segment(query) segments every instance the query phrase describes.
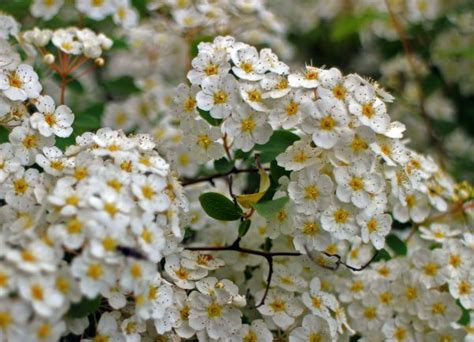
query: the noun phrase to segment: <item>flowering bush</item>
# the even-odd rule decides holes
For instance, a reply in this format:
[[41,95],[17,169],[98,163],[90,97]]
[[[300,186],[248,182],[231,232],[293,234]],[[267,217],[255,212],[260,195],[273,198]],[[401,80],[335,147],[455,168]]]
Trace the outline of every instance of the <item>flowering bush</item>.
[[[60,0],[32,1],[26,8],[34,18],[43,18],[44,26],[25,29],[10,15],[0,14],[0,311],[0,341],[274,341],[473,341],[474,294],[472,213],[474,190],[468,182],[457,183],[438,159],[411,149],[405,124],[392,118],[390,108],[399,101],[373,80],[332,67],[288,63],[296,49],[286,39],[288,26],[259,1],[212,2],[200,1],[154,1],[144,2],[79,0],[72,5]],[[411,22],[435,18],[438,11],[419,8],[409,13]],[[395,69],[410,74],[401,61],[382,69],[382,81]],[[58,15],[71,12],[90,27],[74,27],[74,19]],[[418,61],[411,55],[407,63],[414,67]]]

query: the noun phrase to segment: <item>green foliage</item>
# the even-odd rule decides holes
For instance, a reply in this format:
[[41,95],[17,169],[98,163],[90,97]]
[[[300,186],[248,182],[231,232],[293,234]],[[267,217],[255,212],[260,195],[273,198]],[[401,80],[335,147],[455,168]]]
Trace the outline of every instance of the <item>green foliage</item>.
[[389,234],[386,238],[386,243],[388,246],[395,254],[404,256],[407,255],[407,247],[405,243],[399,238],[395,235],[393,234]]
[[242,209],[234,203],[229,199],[221,194],[213,192],[209,192],[203,194],[199,196],[200,203],[206,214],[213,218],[217,220],[224,221],[234,221],[240,219],[242,216]]
[[470,322],[470,311],[463,307],[459,300],[460,299],[456,300],[456,304],[461,308],[462,312],[462,314],[460,318],[457,322],[459,324],[463,326],[467,326]]
[[391,259],[391,257],[389,253],[388,253],[386,249],[382,248],[382,249],[378,251],[377,255],[374,259],[373,262],[383,261],[387,261]]
[[270,218],[274,215],[281,211],[289,200],[289,199],[290,198],[285,196],[277,199],[261,203],[258,203],[254,205],[254,207],[258,213],[262,216],[266,218]]
[[103,84],[106,91],[113,94],[117,96],[126,97],[132,94],[137,93],[141,90],[135,86],[133,79],[129,76],[123,76],[118,78],[108,81]]
[[263,163],[269,162],[273,161],[276,157],[287,149],[291,145],[296,141],[300,139],[299,136],[291,132],[283,130],[276,130],[272,135],[267,143],[262,145],[256,145],[255,149],[261,152],[260,159]]
[[244,237],[247,233],[250,227],[251,223],[251,221],[249,220],[245,220],[241,222],[239,226],[239,237]]
[[341,16],[335,20],[336,21],[332,24],[331,39],[336,42],[340,42],[350,38],[354,35],[358,35],[362,29],[371,23],[376,19],[387,19],[387,14],[371,10],[369,10],[361,14],[357,15],[352,14]]
[[224,174],[230,172],[234,167],[234,161],[229,161],[229,160],[225,158],[220,158],[222,159],[216,160],[214,162],[214,167],[216,171],[222,174]]
[[79,302],[71,305],[67,314],[68,317],[76,319],[85,317],[96,312],[101,304],[102,297],[99,296],[93,299],[84,298]]

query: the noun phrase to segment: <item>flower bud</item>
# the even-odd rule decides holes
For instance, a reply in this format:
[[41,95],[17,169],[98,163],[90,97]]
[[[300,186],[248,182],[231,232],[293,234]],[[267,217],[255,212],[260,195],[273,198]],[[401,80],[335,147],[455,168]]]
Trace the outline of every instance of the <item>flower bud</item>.
[[96,65],[100,67],[104,66],[105,62],[103,58],[99,57],[100,58],[96,58],[94,61]]
[[43,60],[44,63],[48,65],[50,65],[54,63],[55,61],[55,57],[51,53],[47,53],[49,54],[44,55]]

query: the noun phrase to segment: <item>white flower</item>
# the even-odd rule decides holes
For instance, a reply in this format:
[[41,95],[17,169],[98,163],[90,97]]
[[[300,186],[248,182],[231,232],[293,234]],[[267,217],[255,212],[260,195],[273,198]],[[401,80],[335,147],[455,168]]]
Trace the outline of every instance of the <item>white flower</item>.
[[36,154],[36,163],[43,168],[44,171],[54,176],[61,176],[64,172],[64,168],[72,166],[71,160],[70,160],[63,156],[63,152],[57,147],[53,146],[54,147],[43,147],[42,151],[45,154]]
[[414,332],[412,327],[412,323],[404,316],[398,316],[389,320],[383,324],[382,330],[386,338],[386,342],[397,342],[401,341],[408,342],[415,342]]
[[107,16],[112,14],[114,10],[114,5],[112,0],[102,0],[98,1],[94,0],[76,0],[76,7],[79,11],[92,19],[97,20],[102,20]]
[[223,76],[211,75],[202,81],[202,90],[196,94],[197,105],[201,110],[209,111],[210,115],[214,118],[220,119],[228,117],[232,113],[232,108],[236,101],[237,97],[238,84],[233,76],[229,74]]
[[353,206],[342,203],[338,201],[334,201],[334,203],[329,206],[327,210],[322,213],[321,220],[322,228],[338,239],[352,240],[356,236],[358,232],[358,228],[355,223],[355,214],[354,216],[355,209]]
[[337,143],[341,136],[345,135],[348,130],[349,117],[345,106],[339,102],[327,99],[320,99],[315,102],[311,101],[306,101],[303,106],[303,111],[309,115],[305,119],[302,128],[305,132],[312,134],[313,141],[318,146],[322,148],[327,149],[334,147]]
[[127,215],[130,211],[132,205],[130,199],[122,195],[116,194],[118,193],[108,187],[103,189],[97,189],[98,193],[88,199],[90,205],[95,209],[94,213],[94,217],[106,226],[112,226],[118,229],[126,226],[130,220],[130,216]]
[[113,19],[115,23],[122,26],[123,28],[128,29],[135,27],[138,23],[139,16],[137,12],[130,4],[130,0],[114,0],[115,10],[114,8]]
[[281,126],[285,129],[289,129],[294,127],[301,123],[305,114],[303,110],[305,102],[309,101],[308,94],[303,90],[293,90],[285,96],[281,98],[274,104],[273,108],[270,112],[270,122],[273,128],[275,129]]
[[110,312],[104,312],[101,316],[96,329],[96,334],[92,340],[88,339],[83,339],[84,342],[103,341],[108,341],[108,340],[116,342],[124,342],[126,341],[119,329],[119,326],[117,322],[120,318],[120,312],[116,311]]
[[296,88],[302,87],[310,89],[315,88],[319,85],[319,73],[321,70],[315,67],[307,65],[305,72],[299,72],[288,75],[288,80],[291,87]]
[[321,174],[317,167],[311,166],[298,171],[292,172],[290,177],[290,181],[288,185],[288,193],[290,197],[296,204],[296,210],[299,212],[310,215],[314,215],[315,212],[324,210],[331,201],[334,186],[330,177],[324,174]]
[[66,326],[64,321],[60,320],[51,320],[37,319],[37,318],[28,324],[30,328],[28,339],[32,341],[51,342],[59,340],[66,331]]
[[264,92],[259,83],[253,82],[240,82],[240,94],[242,98],[249,106],[255,110],[259,111],[264,112],[268,111],[267,107],[263,100],[263,92]]
[[371,203],[371,195],[379,193],[383,190],[384,181],[380,174],[375,171],[370,161],[361,159],[356,162],[351,166],[347,167],[339,167],[335,168],[334,173],[335,179],[337,183],[336,194],[338,199],[346,203],[350,202],[359,208],[365,208]]
[[34,17],[41,18],[45,20],[49,20],[57,14],[64,3],[64,0],[50,0],[46,1],[42,0],[35,0],[30,8],[31,13]]
[[182,123],[195,117],[196,113],[196,104],[197,106],[196,95],[200,89],[198,85],[193,85],[189,87],[185,84],[182,83],[174,90],[175,96],[173,99],[173,105],[172,109],[182,119]]
[[277,286],[287,291],[292,292],[301,292],[307,287],[307,283],[301,275],[302,268],[300,264],[294,262],[289,265],[284,265],[274,264],[274,272],[272,280],[272,286]]
[[295,229],[293,242],[296,249],[302,253],[306,253],[306,249],[311,250],[324,250],[327,245],[331,242],[331,238],[329,234],[324,230],[320,226],[320,220],[316,216],[310,215],[305,215],[299,214],[295,219]]
[[420,280],[426,287],[430,288],[435,287],[441,285],[445,283],[447,279],[447,272],[443,268],[443,255],[445,252],[439,249],[436,249],[432,251],[425,249],[418,249],[413,253],[412,257],[415,268],[419,273]]
[[268,328],[264,321],[260,319],[252,320],[251,325],[243,324],[241,328],[230,336],[228,337],[230,342],[252,341],[259,342],[273,342],[273,336],[271,332]]
[[165,245],[165,240],[163,230],[158,225],[155,221],[154,214],[150,212],[146,212],[139,218],[133,218],[131,224],[132,228],[132,232],[137,236],[139,244],[141,248],[152,262],[158,262],[161,260],[163,252]]
[[128,258],[124,268],[120,274],[120,279],[119,283],[122,289],[126,290],[131,291],[138,287],[140,282],[146,283],[156,276],[157,274],[156,268],[155,264],[147,261],[136,260],[132,258]]
[[22,126],[18,126],[13,129],[9,136],[9,139],[14,148],[16,157],[18,158],[23,165],[31,165],[34,163],[36,154],[38,154],[44,146],[50,146],[54,144],[54,137],[45,137],[38,132],[39,131],[34,130],[26,125]]
[[[230,300],[238,293],[229,292],[223,282],[217,282],[217,278],[208,278],[197,283],[197,287],[199,291],[194,291],[190,294],[189,299],[190,312],[189,313],[189,325],[193,328],[199,331],[205,329],[209,337],[216,339],[220,338],[223,339],[230,335],[231,331],[240,329],[242,312],[232,305]],[[209,291],[209,285],[212,285],[212,291]],[[234,286],[231,282],[227,281]]]
[[53,249],[40,240],[38,240],[30,243],[21,249],[10,249],[5,252],[6,259],[12,262],[21,270],[25,272],[37,274],[41,272],[41,271],[52,272],[56,270],[56,260]]
[[381,309],[377,298],[368,294],[360,301],[356,301],[350,304],[348,308],[348,312],[351,318],[350,325],[360,331],[371,331],[381,329],[383,324],[388,317],[389,312]]
[[6,193],[4,196],[5,201],[10,205],[16,207],[20,206],[22,202],[31,205],[35,203],[35,192],[40,182],[41,184],[40,177],[38,170],[30,168],[25,171],[25,169],[21,168],[14,174],[8,179],[6,183],[2,184],[0,193]]
[[323,341],[336,341],[334,336],[332,336],[327,321],[319,317],[309,314],[304,317],[302,322],[302,326],[295,329],[291,331],[289,338],[289,342]]
[[265,62],[260,59],[258,52],[255,47],[250,46],[245,44],[239,44],[232,50],[231,55],[232,60],[235,65],[232,69],[235,75],[241,79],[252,81],[256,81],[261,79],[265,76],[263,74],[268,70],[268,66]]
[[53,44],[63,52],[67,54],[78,55],[82,53],[83,49],[83,44],[76,39],[76,35],[77,29],[59,29],[54,31],[51,40]]
[[167,184],[164,178],[154,175],[144,176],[146,175],[134,175],[132,178],[132,182],[131,186],[133,194],[138,198],[138,203],[143,210],[153,212],[162,212],[169,208],[170,204],[170,201],[164,190]]
[[474,308],[474,274],[468,269],[464,268],[452,279],[448,279],[449,285],[449,290],[451,294],[454,298],[459,299],[463,307],[469,310]]
[[260,52],[260,59],[264,64],[268,66],[268,70],[278,75],[287,74],[289,70],[289,68],[286,64],[281,61],[279,61],[278,57],[271,49],[267,48],[263,48]]
[[178,255],[174,254],[166,257],[165,271],[173,280],[176,285],[181,288],[186,289],[191,289],[195,287],[195,281],[204,278],[208,273],[207,269],[202,268],[192,269],[184,267]]
[[14,101],[24,101],[29,98],[31,99],[36,98],[40,95],[42,88],[41,84],[39,83],[38,76],[31,66],[26,64],[21,64],[14,70],[8,71],[4,69],[0,71],[0,89],[7,98]]
[[20,168],[20,160],[14,155],[14,151],[13,146],[9,143],[0,144],[0,184],[4,182],[10,174],[17,172]]
[[192,85],[198,85],[202,84],[203,80],[210,76],[216,75],[219,76],[224,76],[228,73],[230,69],[230,65],[225,54],[213,54],[206,52],[199,52],[197,56],[192,60],[192,65],[193,69],[188,72],[187,77]]
[[199,163],[203,163],[209,160],[218,159],[223,156],[225,152],[222,145],[216,141],[222,137],[219,129],[208,124],[203,120],[190,120],[186,126],[185,132],[187,133],[184,137],[183,143],[190,151]]
[[433,241],[437,242],[442,243],[449,239],[453,238],[461,234],[461,230],[453,230],[449,225],[440,223],[432,223],[428,228],[421,225],[419,229],[421,234],[420,235],[421,238],[429,241]]
[[82,255],[73,259],[71,270],[74,276],[80,280],[80,288],[82,293],[87,297],[92,299],[107,289],[107,288],[115,283],[115,270],[110,265],[106,265],[101,261],[85,255]]
[[344,80],[341,72],[336,68],[332,68],[327,70],[320,70],[319,76],[320,84],[321,85],[317,90],[318,96],[325,99],[333,99],[341,101],[346,101],[347,90],[344,85]]
[[292,144],[286,151],[277,156],[276,160],[279,166],[291,171],[297,171],[309,166],[318,167],[313,164],[319,164],[320,149],[311,147],[309,139],[302,139]]
[[[299,316],[304,310],[300,300],[289,293],[282,290],[270,289],[263,305],[258,307],[258,311],[264,316],[270,317],[276,325],[282,329],[286,329],[295,322],[295,318]],[[260,300],[263,296],[264,290],[260,290],[256,295],[256,299]]]
[[417,223],[422,222],[427,218],[430,213],[431,209],[426,195],[422,193],[417,191],[413,191],[405,196],[395,203],[394,208],[393,215],[395,219],[401,222],[406,222],[410,219]]
[[60,309],[64,302],[64,296],[54,287],[55,279],[51,277],[44,277],[37,276],[19,280],[19,287],[20,293],[23,298],[31,303],[35,311],[40,315],[44,317],[48,317],[53,316],[58,309]]
[[286,75],[280,75],[273,73],[268,73],[260,82],[261,86],[264,91],[261,98],[265,99],[270,98],[275,99],[280,98],[288,94],[292,90],[289,86],[288,80]]
[[375,248],[379,250],[383,248],[385,243],[385,236],[390,232],[392,224],[392,219],[390,215],[381,213],[379,214],[369,215],[362,213],[357,216],[357,221],[361,229],[361,233],[362,241],[365,243],[371,242]]
[[418,315],[423,320],[427,321],[428,326],[437,330],[448,327],[452,323],[457,321],[461,316],[461,310],[452,297],[447,293],[442,293],[435,290],[425,292],[425,293],[419,306]]
[[265,144],[269,139],[273,132],[271,126],[268,124],[266,115],[262,113],[256,112],[249,108],[242,106],[238,106],[234,111],[230,117],[226,119],[222,127],[223,131],[233,138],[233,147],[237,149],[241,149],[245,152],[250,151],[255,144]]
[[335,312],[337,305],[337,300],[334,295],[321,290],[321,282],[319,278],[316,277],[312,279],[310,284],[310,288],[309,292],[303,293],[302,298],[303,303],[308,307],[313,314],[321,317],[327,320],[332,319],[330,311]]
[[2,323],[2,327],[0,330],[0,339],[6,341],[17,341],[25,339],[24,332],[25,326],[31,315],[31,310],[29,306],[23,301],[18,299],[10,299],[9,298],[0,300],[0,319]]

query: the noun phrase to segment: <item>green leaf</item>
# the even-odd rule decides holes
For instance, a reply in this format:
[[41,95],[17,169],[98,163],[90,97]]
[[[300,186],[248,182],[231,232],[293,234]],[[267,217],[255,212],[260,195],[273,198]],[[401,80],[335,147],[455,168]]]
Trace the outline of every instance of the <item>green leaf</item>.
[[214,126],[218,126],[224,121],[221,119],[216,119],[212,117],[208,111],[204,111],[198,108],[199,113],[202,118],[207,121],[210,125]]
[[262,216],[266,218],[270,218],[274,215],[281,211],[289,200],[289,198],[287,197],[283,197],[269,201],[255,204],[254,207],[258,213]]
[[96,103],[79,112],[75,113],[75,116],[73,125],[75,134],[80,134],[86,131],[95,130],[101,127],[101,121],[100,119],[102,115],[104,108],[104,103]]
[[129,76],[123,76],[110,81],[104,82],[104,86],[108,92],[115,94],[113,95],[128,96],[131,94],[139,92],[140,90],[137,86],[136,88],[133,78]]
[[239,226],[239,237],[244,237],[247,233],[250,227],[251,223],[251,221],[249,220],[245,220],[241,222]]
[[262,145],[256,145],[255,149],[261,152],[260,159],[262,163],[270,162],[274,160],[277,156],[283,152],[291,145],[296,141],[301,138],[299,136],[291,132],[283,130],[276,130],[270,138],[268,142]]
[[211,217],[218,220],[223,221],[234,221],[240,219],[242,215],[242,209],[235,204],[228,198],[218,193],[212,192],[208,192],[200,195],[199,200],[204,211]]
[[290,172],[279,166],[276,160],[272,160],[270,166],[270,175],[272,179],[276,182],[283,176],[289,176],[290,174]]
[[463,307],[459,300],[460,299],[456,300],[456,304],[461,308],[462,312],[462,314],[460,318],[457,322],[459,324],[463,326],[467,326],[470,322],[470,311]]
[[97,311],[100,305],[102,297],[100,296],[93,299],[83,298],[80,302],[72,304],[69,309],[67,316],[71,318],[82,318],[94,313]]
[[213,37],[211,36],[202,36],[198,37],[191,42],[191,53],[192,57],[196,57],[198,54],[198,47],[199,43],[204,42],[211,42],[213,41]]
[[387,261],[391,259],[391,257],[389,253],[384,249],[382,249],[378,251],[377,255],[373,260],[373,262],[377,262],[382,260]]
[[222,158],[218,160],[215,160],[214,163],[214,167],[217,172],[224,174],[230,172],[234,167],[234,161],[230,161],[226,158]]
[[386,239],[386,242],[390,249],[398,255],[406,255],[407,253],[407,247],[405,243],[399,238],[395,235],[393,234],[389,234]]

